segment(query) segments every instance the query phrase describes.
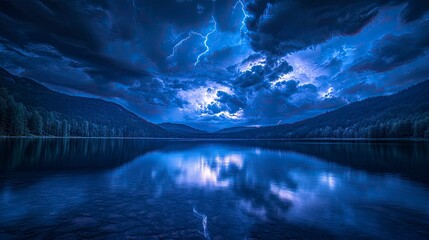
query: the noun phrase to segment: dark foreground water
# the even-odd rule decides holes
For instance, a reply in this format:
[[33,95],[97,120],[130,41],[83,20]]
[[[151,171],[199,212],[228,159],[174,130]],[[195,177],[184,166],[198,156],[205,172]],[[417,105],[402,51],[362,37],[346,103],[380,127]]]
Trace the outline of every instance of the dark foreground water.
[[91,139],[0,139],[0,239],[205,239],[429,239],[429,143],[308,142],[256,141],[202,142]]

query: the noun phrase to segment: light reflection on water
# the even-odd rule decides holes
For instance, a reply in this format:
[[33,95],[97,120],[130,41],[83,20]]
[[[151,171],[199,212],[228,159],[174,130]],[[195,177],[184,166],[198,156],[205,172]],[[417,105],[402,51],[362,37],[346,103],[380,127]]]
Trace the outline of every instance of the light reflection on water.
[[[24,237],[83,238],[184,238],[241,239],[248,237],[271,239],[287,238],[302,239],[355,239],[366,238],[389,239],[424,239],[429,237],[429,192],[427,179],[422,173],[429,166],[428,143],[398,144],[354,143],[313,143],[267,142],[260,144],[253,142],[194,142],[99,140],[74,140],[60,145],[64,151],[56,151],[54,156],[43,153],[47,146],[55,146],[54,140],[34,144],[26,142],[3,142],[2,146],[25,148],[28,155],[16,154],[8,148],[0,148],[0,154],[8,158],[1,163],[3,175],[0,179],[0,220],[0,238]],[[34,151],[38,152],[38,157],[34,158]],[[377,156],[377,162],[369,156]],[[356,158],[363,160],[356,163]]]

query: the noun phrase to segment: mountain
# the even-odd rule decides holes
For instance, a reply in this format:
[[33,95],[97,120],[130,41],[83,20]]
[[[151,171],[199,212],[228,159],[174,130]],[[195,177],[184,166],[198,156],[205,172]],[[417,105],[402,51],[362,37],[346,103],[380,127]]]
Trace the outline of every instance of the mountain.
[[257,128],[234,133],[221,134],[216,137],[231,138],[404,138],[408,137],[429,138],[429,81],[425,81],[392,95],[375,97],[352,103],[333,111],[305,120],[290,124]]
[[248,127],[242,126],[244,127],[231,127],[222,129],[214,132],[215,133],[217,134],[232,133],[240,132],[253,129],[257,129],[257,127]]
[[169,132],[179,134],[185,135],[200,134],[207,134],[207,132],[182,124],[168,123],[162,123],[157,125]]
[[429,138],[429,81],[425,81],[392,95],[375,97],[370,98],[350,104],[333,111],[308,119],[294,123],[257,128],[245,127],[226,128],[213,133],[209,133],[181,124],[165,123],[158,125],[149,122],[141,118],[117,104],[99,99],[71,96],[53,91],[38,83],[28,78],[15,76],[0,68],[0,135],[80,136],[91,137],[162,137],[205,138],[248,138],[253,139],[276,138],[408,138],[412,137],[423,138]]
[[[160,127],[141,118],[118,104],[99,99],[72,96],[53,91],[42,85],[28,78],[15,76],[5,70],[0,68],[0,88],[8,90],[3,92],[3,101],[2,105],[6,114],[2,114],[2,124],[7,125],[6,130],[12,131],[3,133],[9,135],[29,135],[29,130],[31,134],[31,122],[38,123],[38,128],[44,127],[42,129],[32,129],[40,133],[32,135],[53,135],[62,136],[66,135],[77,136],[102,136],[147,137],[166,137],[170,134]],[[28,126],[15,126],[21,122],[25,125],[26,122]],[[5,119],[5,115],[9,115],[9,119]],[[4,104],[10,105],[5,109]]]

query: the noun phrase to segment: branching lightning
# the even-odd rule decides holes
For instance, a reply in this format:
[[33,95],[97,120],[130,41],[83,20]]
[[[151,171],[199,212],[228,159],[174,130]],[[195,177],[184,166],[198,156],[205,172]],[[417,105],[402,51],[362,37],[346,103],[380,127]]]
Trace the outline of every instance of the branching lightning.
[[173,48],[173,50],[171,54],[167,57],[167,61],[168,60],[172,59],[175,55],[177,51],[178,47],[180,47],[182,44],[193,36],[196,35],[194,36],[198,36],[202,38],[204,38],[205,37],[201,34],[197,32],[193,31],[192,31],[190,32],[189,32],[186,38],[184,38],[177,43]]
[[194,64],[195,67],[199,62],[201,57],[206,54],[210,51],[210,49],[207,43],[210,35],[216,32],[217,26],[217,24],[213,16],[212,17],[212,23],[214,23],[214,25],[213,30],[207,33],[204,37],[204,44],[206,48],[206,50],[204,52],[197,56],[197,60]]
[[194,64],[195,67],[200,61],[200,58],[206,54],[210,51],[210,47],[208,45],[209,36],[215,32],[216,32],[217,26],[217,24],[213,16],[212,15],[212,19],[211,23],[215,24],[214,25],[213,29],[205,35],[204,35],[201,33],[193,31],[189,32],[187,36],[179,41],[173,48],[172,52],[167,58],[167,60],[171,60],[175,55],[177,51],[177,50],[182,44],[188,40],[193,36],[198,36],[205,40],[203,42],[206,49],[205,51],[198,55],[195,63]]
[[243,33],[243,28],[244,30],[246,19],[250,16],[246,13],[245,8],[245,6],[243,2],[240,0],[238,0],[234,6],[233,9],[234,12],[236,8],[239,5],[241,5],[241,10],[244,16],[241,23],[242,23],[240,29],[240,33]]
[[[194,61],[194,66],[197,66],[200,62],[202,57],[207,54],[210,50],[210,46],[208,44],[209,39],[210,35],[211,35],[217,31],[217,23],[213,16],[212,15],[212,19],[211,23],[213,24],[213,29],[206,34],[204,36],[202,33],[194,31],[190,31],[186,36],[186,37],[180,40],[173,48],[172,52],[167,58],[167,60],[171,60],[176,54],[179,47],[193,36],[197,36],[202,38],[203,39],[204,39],[203,43],[205,47],[205,51],[201,53],[197,56],[195,63]],[[242,0],[238,0],[235,4],[233,8],[234,12],[240,4],[240,8],[243,14],[243,18],[241,22],[240,32],[242,36],[245,32],[246,20],[249,16],[246,12],[245,9],[245,5]],[[133,4],[135,4],[134,1],[136,0],[133,0]]]

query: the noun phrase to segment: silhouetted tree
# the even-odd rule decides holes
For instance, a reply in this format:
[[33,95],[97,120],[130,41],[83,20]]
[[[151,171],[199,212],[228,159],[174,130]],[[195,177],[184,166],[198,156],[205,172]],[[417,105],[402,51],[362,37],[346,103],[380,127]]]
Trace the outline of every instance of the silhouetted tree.
[[7,89],[3,88],[0,88],[0,134],[2,135],[6,135],[7,133],[7,122],[8,114],[7,95]]
[[69,128],[67,120],[63,119],[62,123],[61,124],[61,134],[59,135],[64,136],[69,136]]
[[29,121],[29,127],[30,133],[37,135],[42,135],[43,133],[43,119],[39,112],[36,109],[32,114]]
[[17,103],[12,106],[12,134],[14,135],[21,136],[26,134],[26,110],[23,104],[21,103]]

